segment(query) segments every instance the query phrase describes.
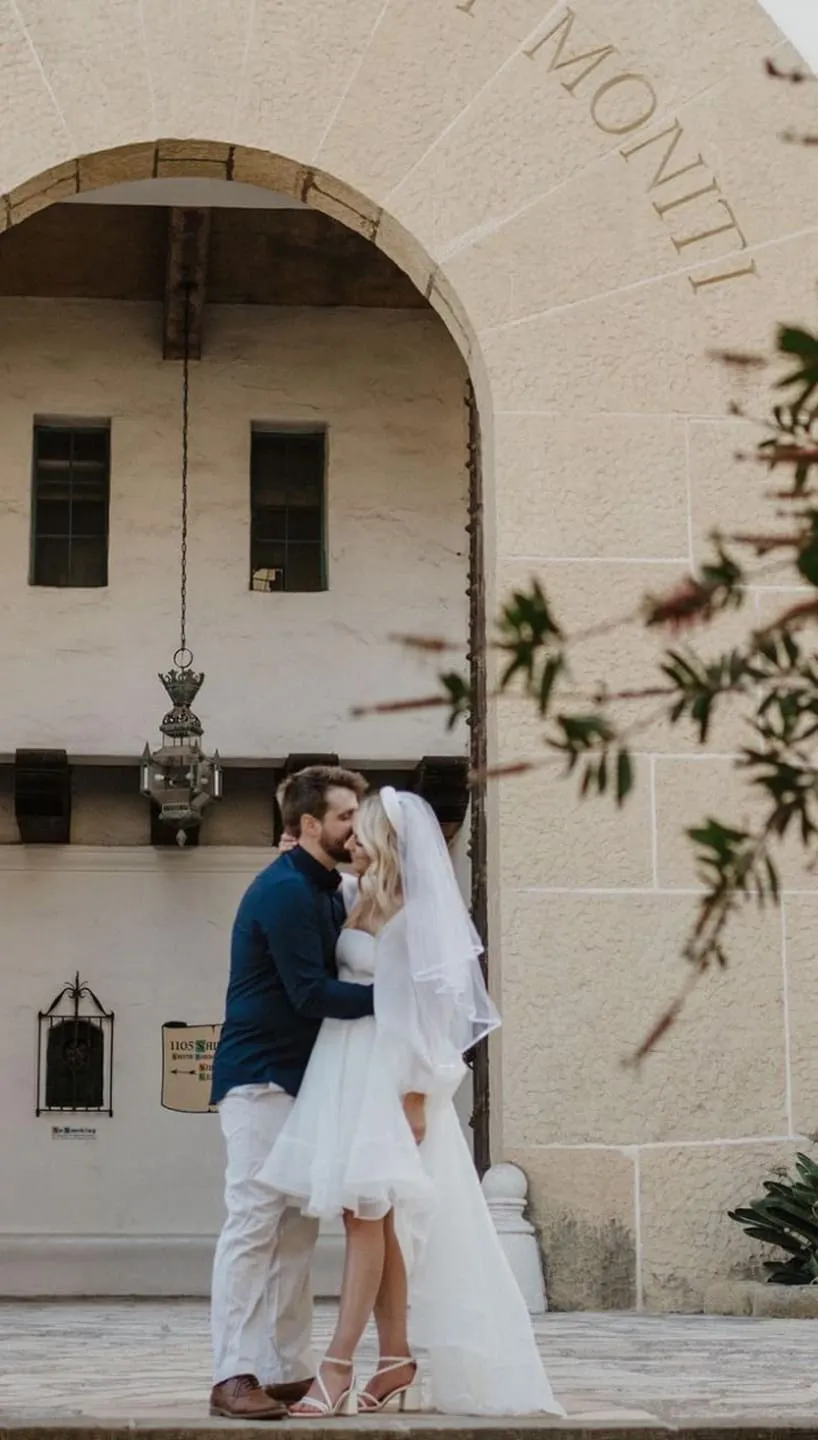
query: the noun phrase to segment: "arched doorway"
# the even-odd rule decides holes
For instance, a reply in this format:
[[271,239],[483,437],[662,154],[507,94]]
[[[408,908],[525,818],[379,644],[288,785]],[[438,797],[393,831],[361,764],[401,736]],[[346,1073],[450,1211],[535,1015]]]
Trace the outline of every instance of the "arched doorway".
[[[183,1286],[202,1289],[219,1210],[221,1149],[214,1120],[204,1121],[215,1026],[221,1018],[230,926],[238,890],[268,863],[277,835],[274,794],[283,772],[323,756],[426,794],[452,837],[464,889],[481,905],[486,867],[470,865],[470,850],[484,848],[482,804],[468,806],[468,735],[448,735],[434,714],[352,717],[353,705],[416,695],[423,672],[390,636],[439,629],[482,665],[482,572],[478,420],[465,366],[445,329],[406,276],[362,235],[293,197],[228,178],[156,175],[98,187],[19,216],[1,238],[0,302],[14,364],[17,430],[4,459],[0,487],[17,509],[17,590],[27,533],[31,553],[17,621],[46,655],[56,699],[45,714],[33,672],[20,654],[15,707],[3,716],[0,747],[15,758],[0,769],[10,805],[0,877],[7,921],[26,932],[15,877],[29,860],[13,843],[46,845],[28,875],[45,953],[60,952],[60,937],[89,958],[95,983],[119,995],[123,1064],[115,1076],[114,1121],[79,1124],[91,1106],[80,1088],[55,1136],[92,1131],[101,1151],[99,1170],[77,1155],[72,1198],[59,1217],[68,1234],[91,1230],[107,1254],[112,1285],[135,1244],[146,1253],[145,1286],[154,1285],[157,1223],[197,1257]],[[179,580],[179,458],[189,459],[190,522],[187,549],[190,638],[207,676],[204,704],[225,765],[224,794],[182,854],[138,791],[136,729],[157,725],[154,674],[166,655]],[[122,1145],[158,1170],[176,1164],[184,1180],[169,1188],[153,1219],[111,1152]],[[34,979],[11,953],[2,985],[15,1005],[34,1002]],[[318,1245],[318,1283],[332,1293],[341,1238],[329,1228]],[[25,734],[32,815],[22,822],[21,726]],[[62,827],[48,809],[58,796],[50,784],[58,747],[62,757]],[[486,1165],[488,1113],[477,1108],[476,1159]],[[10,1126],[9,1143],[27,1150],[25,1107]],[[144,996],[124,1000],[119,983],[141,970]],[[106,1232],[109,1206],[126,1216],[117,1242]],[[48,1280],[61,1288],[84,1283],[68,1266]],[[46,1086],[41,1141],[59,1092]],[[180,403],[186,394],[190,433],[180,445]],[[86,695],[105,695],[92,719],[85,710]],[[145,1054],[141,1075],[133,1070],[138,1033]],[[468,1128],[472,1101],[463,1086],[461,1115]],[[49,1273],[50,1242],[44,1237],[41,1274]],[[22,1068],[25,1038],[8,1066]],[[472,760],[483,730],[475,724]]]

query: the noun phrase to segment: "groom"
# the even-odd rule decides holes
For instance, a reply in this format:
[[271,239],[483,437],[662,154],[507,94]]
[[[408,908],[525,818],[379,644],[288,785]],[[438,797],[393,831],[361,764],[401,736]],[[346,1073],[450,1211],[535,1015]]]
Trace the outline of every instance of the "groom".
[[312,1307],[310,1268],[318,1223],[285,1206],[284,1198],[256,1183],[256,1174],[269,1153],[293,1105],[323,1018],[354,1020],[373,1013],[372,987],[337,980],[334,948],[345,918],[336,862],[348,859],[346,845],[366,783],[360,774],[336,767],[312,766],[287,780],[279,796],[285,830],[300,837],[298,845],[261,872],[241,900],[233,930],[225,1019],[214,1061],[211,1103],[218,1106],[227,1157],[225,1198],[227,1217],[217,1245],[213,1272],[211,1317],[214,1364],[211,1414],[247,1420],[279,1419],[310,1388]]

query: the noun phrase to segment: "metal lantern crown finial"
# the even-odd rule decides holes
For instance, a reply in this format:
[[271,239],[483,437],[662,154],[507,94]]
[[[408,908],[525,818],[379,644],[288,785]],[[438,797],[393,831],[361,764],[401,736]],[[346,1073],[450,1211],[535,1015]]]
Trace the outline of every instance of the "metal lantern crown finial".
[[193,669],[193,654],[187,645],[188,448],[189,412],[190,284],[185,289],[182,414],[182,486],[180,572],[180,642],[168,673],[158,675],[172,705],[159,726],[164,742],[155,752],[146,744],[141,763],[141,792],[158,806],[160,821],[177,826],[177,842],[184,847],[188,831],[199,824],[202,812],[211,801],[220,799],[222,792],[222,770],[217,750],[210,759],[201,750],[202,723],[191,707],[205,679],[204,674]]

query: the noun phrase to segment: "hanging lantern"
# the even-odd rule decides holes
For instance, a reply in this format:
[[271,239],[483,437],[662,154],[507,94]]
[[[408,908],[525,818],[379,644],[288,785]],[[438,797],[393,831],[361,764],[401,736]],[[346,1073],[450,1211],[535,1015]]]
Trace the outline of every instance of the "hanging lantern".
[[217,750],[211,759],[201,749],[202,724],[190,706],[203,682],[205,676],[192,670],[192,652],[181,648],[174,657],[174,668],[159,677],[172,703],[160,726],[164,741],[153,753],[147,744],[141,761],[141,790],[158,806],[161,822],[177,826],[177,841],[184,846],[187,829],[198,825],[203,811],[210,801],[220,799],[222,794],[222,769]]
[[211,758],[203,753],[201,742],[203,726],[191,707],[206,676],[193,669],[193,653],[187,646],[187,571],[190,288],[188,284],[185,294],[182,418],[182,452],[180,586],[180,643],[174,655],[172,669],[158,676],[172,704],[159,726],[164,741],[155,752],[146,744],[140,767],[141,792],[158,807],[160,821],[177,827],[177,842],[184,847],[188,831],[198,825],[203,811],[211,801],[220,799],[222,794],[222,768],[217,750]]

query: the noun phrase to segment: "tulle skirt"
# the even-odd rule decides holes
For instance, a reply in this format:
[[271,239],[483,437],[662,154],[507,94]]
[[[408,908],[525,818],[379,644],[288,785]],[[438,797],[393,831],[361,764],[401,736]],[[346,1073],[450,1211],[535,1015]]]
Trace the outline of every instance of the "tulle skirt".
[[351,1021],[327,1020],[323,1023],[296,1103],[258,1178],[292,1199],[302,1212],[322,1219],[336,1219],[345,1209],[364,1219],[382,1219],[391,1209],[428,1210],[433,1202],[432,1186],[402,1107],[385,1053],[379,1042],[374,1018]]
[[374,1221],[394,1210],[396,1228],[409,1275],[412,1344],[427,1351],[432,1407],[446,1413],[496,1416],[537,1413],[562,1414],[540,1360],[528,1312],[495,1231],[450,1094],[428,1098],[426,1140],[418,1147],[405,1117],[390,1060],[373,1018],[352,1022],[327,1020],[323,1024],[298,1099],[259,1177],[307,1214],[325,1219],[336,1218],[345,1210]]

